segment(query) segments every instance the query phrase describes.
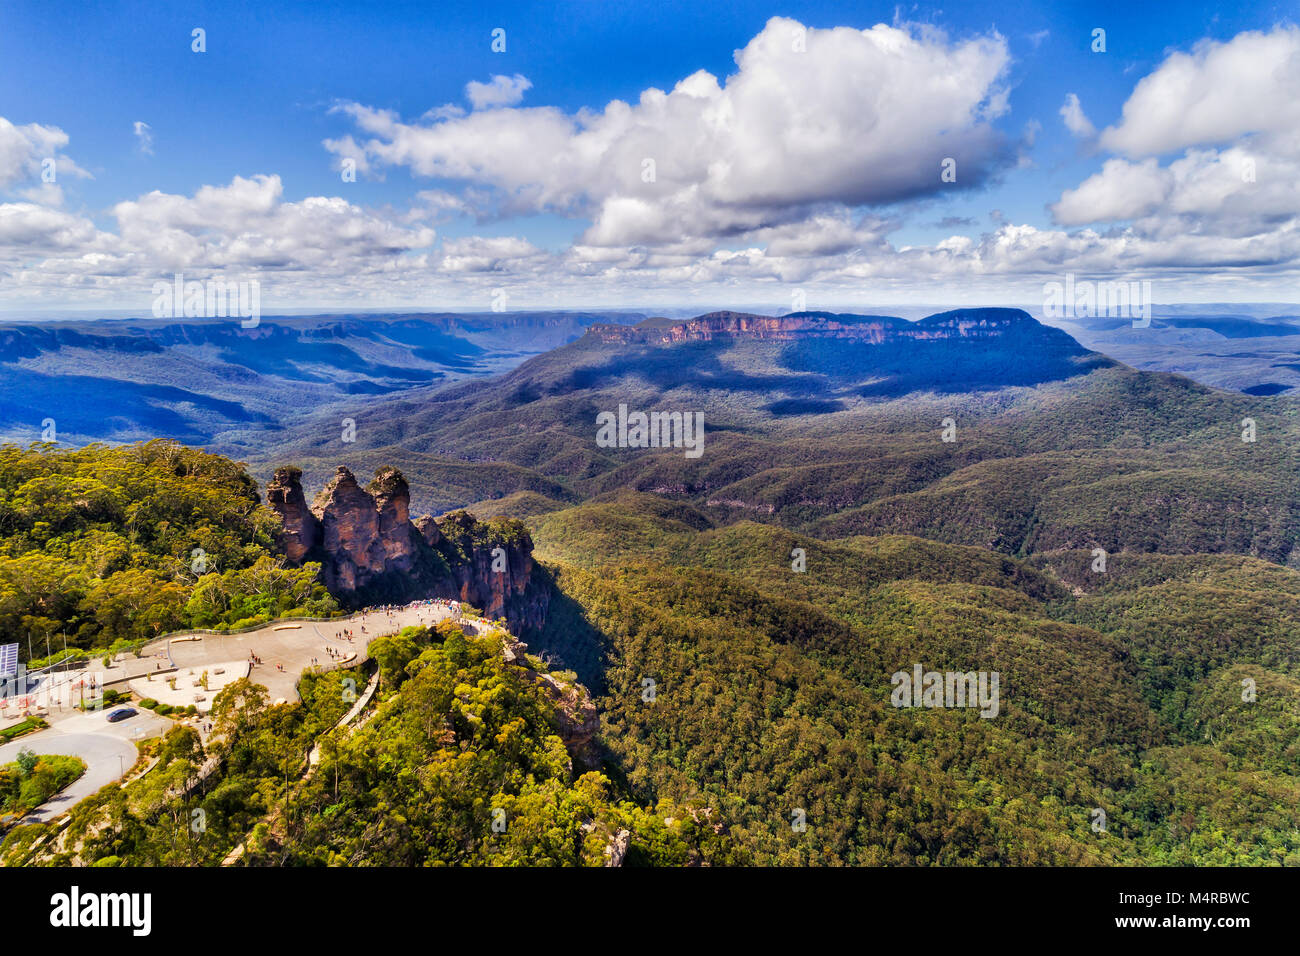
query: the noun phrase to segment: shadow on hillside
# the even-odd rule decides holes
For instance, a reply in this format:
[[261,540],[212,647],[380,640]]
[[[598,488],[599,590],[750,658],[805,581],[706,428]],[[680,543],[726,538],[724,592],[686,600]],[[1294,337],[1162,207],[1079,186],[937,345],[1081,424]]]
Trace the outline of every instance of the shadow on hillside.
[[525,636],[530,653],[543,654],[552,662],[552,669],[569,669],[575,672],[579,680],[594,695],[602,695],[606,692],[605,671],[607,656],[604,638],[590,622],[580,604],[555,587],[547,614],[546,623],[540,632],[530,632]]

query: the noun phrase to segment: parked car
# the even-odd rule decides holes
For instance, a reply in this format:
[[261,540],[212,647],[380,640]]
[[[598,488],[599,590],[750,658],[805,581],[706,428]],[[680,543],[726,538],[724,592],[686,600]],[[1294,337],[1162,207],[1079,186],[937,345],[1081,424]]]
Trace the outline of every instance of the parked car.
[[134,716],[137,712],[134,708],[124,707],[111,711],[107,716],[108,722],[118,722]]

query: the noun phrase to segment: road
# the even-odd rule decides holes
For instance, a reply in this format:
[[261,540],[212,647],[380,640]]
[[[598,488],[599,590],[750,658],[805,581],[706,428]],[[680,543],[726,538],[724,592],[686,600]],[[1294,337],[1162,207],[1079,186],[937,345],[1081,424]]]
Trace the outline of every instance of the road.
[[[434,623],[455,613],[446,605],[421,603],[391,611],[371,609],[346,619],[289,626],[280,621],[241,635],[196,635],[197,640],[162,639],[145,647],[143,659],[131,658],[104,673],[102,666],[89,668],[107,676],[151,672],[170,659],[181,668],[235,660],[247,661],[251,653],[261,660],[249,678],[268,687],[272,699],[294,700],[299,674],[314,664],[329,665],[351,654],[364,655],[370,641],[379,636],[394,633],[409,625]],[[137,760],[136,740],[162,735],[174,722],[135,705],[136,715],[119,723],[109,723],[106,715],[116,708],[86,713],[71,707],[51,707],[46,714],[53,726],[0,747],[0,763],[11,763],[24,746],[39,754],[76,755],[88,763],[85,775],[25,818],[27,822],[47,821],[69,810],[79,801],[120,778]],[[52,681],[65,685],[81,676],[74,673],[53,676]],[[344,634],[345,629],[354,633],[351,641]]]
[[12,763],[21,749],[26,748],[37,754],[53,754],[77,756],[86,762],[87,770],[80,778],[26,817],[25,823],[44,822],[62,814],[104,786],[117,780],[134,765],[138,755],[135,741],[165,732],[172,722],[140,709],[135,717],[110,725],[107,720],[107,712],[83,714],[68,718],[55,727],[24,736],[0,748],[0,763]]

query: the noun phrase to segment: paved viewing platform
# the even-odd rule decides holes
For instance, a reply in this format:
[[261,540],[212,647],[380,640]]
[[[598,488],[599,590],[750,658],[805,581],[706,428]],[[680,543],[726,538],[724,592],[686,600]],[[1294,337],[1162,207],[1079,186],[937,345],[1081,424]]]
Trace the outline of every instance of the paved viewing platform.
[[[442,602],[422,602],[401,607],[368,609],[347,618],[324,621],[274,621],[257,630],[227,635],[198,632],[174,635],[143,647],[142,655],[156,661],[155,655],[165,655],[171,667],[190,676],[177,680],[177,691],[171,691],[166,674],[143,676],[128,683],[133,692],[178,706],[194,705],[201,711],[209,711],[214,694],[195,687],[193,674],[207,672],[209,690],[229,683],[240,668],[252,680],[267,687],[272,701],[296,701],[296,685],[301,674],[313,667],[332,669],[339,666],[352,666],[366,659],[370,640],[397,633],[406,627],[429,625],[458,614],[458,606]],[[218,668],[226,671],[221,675],[214,674]]]

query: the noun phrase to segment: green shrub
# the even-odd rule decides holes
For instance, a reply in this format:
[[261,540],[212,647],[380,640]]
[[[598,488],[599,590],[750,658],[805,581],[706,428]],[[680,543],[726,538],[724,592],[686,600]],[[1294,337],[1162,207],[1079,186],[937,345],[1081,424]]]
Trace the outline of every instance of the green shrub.
[[263,613],[255,616],[241,619],[230,625],[230,630],[235,631],[254,628],[270,622],[271,618]]
[[29,671],[37,670],[66,662],[76,662],[88,660],[90,655],[85,651],[73,648],[52,653],[49,657],[31,659],[26,662],[26,666]]
[[0,731],[0,739],[7,742],[32,731],[48,726],[46,722],[41,718],[33,716],[25,719],[21,722]]
[[39,761],[39,757],[27,747],[21,747],[18,753],[15,762],[18,768],[20,776],[24,779],[28,778],[35,768]]
[[0,768],[0,792],[0,811],[23,814],[41,805],[81,776],[86,771],[86,765],[80,758],[62,755],[37,755],[24,747],[19,753],[15,762]]

